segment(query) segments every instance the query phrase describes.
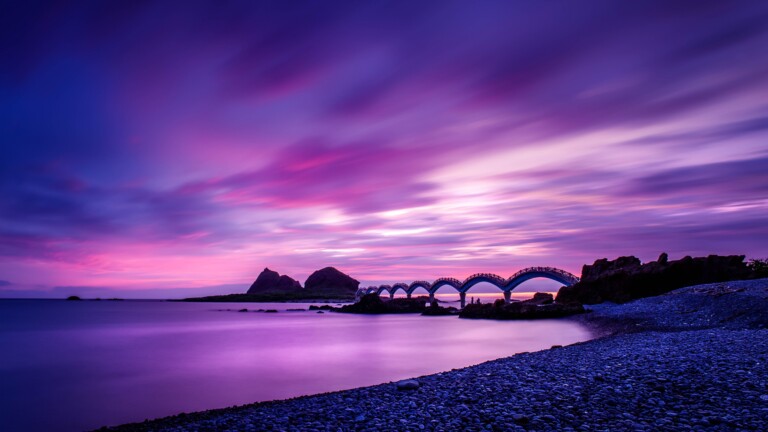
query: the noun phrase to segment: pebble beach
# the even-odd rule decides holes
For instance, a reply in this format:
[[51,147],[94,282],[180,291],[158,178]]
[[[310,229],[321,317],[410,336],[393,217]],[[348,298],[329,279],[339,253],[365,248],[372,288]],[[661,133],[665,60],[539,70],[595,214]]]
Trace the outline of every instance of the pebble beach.
[[768,430],[768,279],[720,283],[682,288],[660,296],[647,298],[621,305],[605,304],[589,306],[590,312],[574,318],[593,328],[599,337],[591,341],[490,361],[471,367],[415,378],[418,387],[402,391],[395,383],[291,399],[181,415],[103,429],[111,431],[226,431],[297,430],[306,431],[457,431],[631,431]]

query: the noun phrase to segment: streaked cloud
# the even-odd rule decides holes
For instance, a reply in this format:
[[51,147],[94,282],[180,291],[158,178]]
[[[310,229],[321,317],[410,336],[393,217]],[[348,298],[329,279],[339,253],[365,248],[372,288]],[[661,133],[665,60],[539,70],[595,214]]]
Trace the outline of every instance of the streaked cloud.
[[318,268],[333,264],[366,283],[467,275],[481,270],[509,274],[527,265],[555,265],[577,273],[582,264],[600,257],[633,254],[649,260],[666,250],[670,255],[743,253],[756,257],[768,256],[765,210],[768,199],[768,56],[768,6],[755,2],[589,2],[514,3],[393,2],[385,6],[363,2],[305,3],[301,8],[281,3],[234,2],[213,6],[207,2],[11,5],[0,18],[0,137],[4,154],[0,161],[0,276],[27,290],[44,290],[54,286],[138,289],[246,285],[265,265],[301,279]]

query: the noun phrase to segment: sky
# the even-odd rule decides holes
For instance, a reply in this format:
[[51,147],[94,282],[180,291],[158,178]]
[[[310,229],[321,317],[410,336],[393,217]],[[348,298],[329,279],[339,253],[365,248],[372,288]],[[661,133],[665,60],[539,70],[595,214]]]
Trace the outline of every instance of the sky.
[[161,295],[244,291],[265,266],[303,281],[316,269],[333,265],[367,285],[494,272],[506,277],[527,266],[554,266],[579,274],[584,263],[631,254],[648,261],[667,251],[673,260],[685,255],[742,254],[754,259],[768,255],[768,1],[584,1],[406,1],[78,2],[15,2],[1,6],[0,26],[0,296],[113,292]]

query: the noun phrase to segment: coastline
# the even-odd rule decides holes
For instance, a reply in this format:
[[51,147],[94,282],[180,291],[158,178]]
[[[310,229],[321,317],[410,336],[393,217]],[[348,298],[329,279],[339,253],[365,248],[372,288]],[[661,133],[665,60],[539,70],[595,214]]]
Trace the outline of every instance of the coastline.
[[116,431],[241,430],[589,430],[595,428],[607,430],[768,430],[768,364],[758,359],[768,358],[768,279],[698,285],[620,305],[592,305],[590,313],[567,318],[581,322],[597,333],[595,340],[494,360],[469,367],[416,378],[421,385],[417,390],[399,391],[393,383],[296,398],[179,415],[144,422],[99,429]]

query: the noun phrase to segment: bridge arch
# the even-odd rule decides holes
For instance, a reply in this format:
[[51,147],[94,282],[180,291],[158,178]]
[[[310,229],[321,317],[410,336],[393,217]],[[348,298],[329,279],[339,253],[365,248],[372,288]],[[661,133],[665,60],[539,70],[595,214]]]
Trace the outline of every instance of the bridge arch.
[[477,284],[485,282],[495,286],[503,291],[505,286],[506,280],[498,275],[487,273],[482,273],[470,276],[464,280],[462,284],[458,290],[462,293],[466,293],[473,286]]
[[451,287],[460,292],[460,288],[463,283],[456,278],[444,277],[443,278],[439,278],[434,281],[431,285],[429,290],[430,294],[434,294],[441,288],[447,286]]
[[394,298],[394,296],[400,292],[401,293],[407,296],[408,294],[408,285],[404,283],[396,283],[391,286],[391,287],[389,291],[390,294],[390,298]]
[[377,296],[378,295],[381,295],[382,292],[386,292],[389,294],[391,294],[392,293],[391,288],[391,286],[387,285],[380,285],[376,291]]
[[430,289],[432,284],[427,281],[423,281],[419,280],[421,281],[415,281],[411,283],[406,291],[408,295],[412,295],[417,289],[422,288],[429,294],[430,293]]
[[530,267],[518,271],[507,279],[503,288],[504,291],[511,291],[524,282],[536,278],[545,278],[553,280],[566,286],[572,285],[579,281],[579,278],[568,272],[557,268],[549,267]]

